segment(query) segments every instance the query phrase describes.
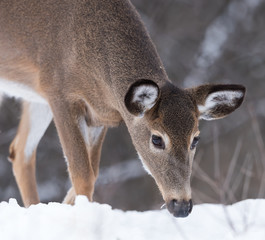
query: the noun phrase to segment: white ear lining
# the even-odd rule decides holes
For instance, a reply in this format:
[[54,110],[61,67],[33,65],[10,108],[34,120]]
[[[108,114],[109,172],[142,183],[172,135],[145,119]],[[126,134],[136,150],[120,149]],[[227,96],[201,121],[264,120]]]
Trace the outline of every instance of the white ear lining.
[[137,87],[136,87],[134,91],[134,95],[132,101],[132,102],[136,102],[140,104],[144,107],[145,110],[148,110],[152,108],[155,104],[158,97],[158,90],[156,87],[149,85],[142,85]]
[[202,116],[201,118],[203,118],[203,114],[214,108],[218,105],[225,105],[230,106],[232,107],[236,105],[237,101],[234,100],[239,99],[243,97],[243,93],[240,91],[235,91],[229,90],[227,91],[220,91],[209,94],[205,101],[205,104],[203,105],[198,105],[198,109]]

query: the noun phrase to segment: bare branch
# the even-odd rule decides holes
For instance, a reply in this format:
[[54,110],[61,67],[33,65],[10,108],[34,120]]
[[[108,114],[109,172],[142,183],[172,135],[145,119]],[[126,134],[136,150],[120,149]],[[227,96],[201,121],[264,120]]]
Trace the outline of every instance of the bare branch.
[[226,193],[228,189],[230,184],[232,181],[233,175],[235,168],[236,164],[238,161],[239,154],[242,146],[242,140],[240,139],[237,143],[232,159],[230,162],[228,169],[228,171],[226,177],[224,181],[223,188]]

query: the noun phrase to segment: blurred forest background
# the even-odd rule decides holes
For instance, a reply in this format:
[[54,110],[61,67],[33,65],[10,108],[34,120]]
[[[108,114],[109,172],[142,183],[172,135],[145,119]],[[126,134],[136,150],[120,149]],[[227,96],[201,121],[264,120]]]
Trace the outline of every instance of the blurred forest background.
[[[155,44],[171,80],[180,87],[189,87],[205,83],[225,83],[244,84],[247,88],[246,100],[241,108],[227,118],[220,120],[200,123],[201,138],[194,161],[192,181],[193,197],[195,204],[208,202],[229,204],[247,198],[265,198],[265,148],[264,144],[265,126],[264,122],[265,118],[265,0],[221,0],[217,1],[209,0],[131,0],[140,14]],[[101,162],[100,175],[96,185],[94,201],[111,204],[115,208],[140,210],[157,209],[162,205],[163,201],[153,179],[145,173],[134,149],[125,125],[109,130],[103,148]],[[66,167],[58,137],[53,122],[39,145],[37,155],[37,178],[40,197],[42,202],[55,201],[62,201],[70,185]],[[20,116],[20,104],[13,99],[4,99],[0,115],[0,201],[15,197],[21,204],[21,199],[12,172],[12,166],[7,160],[9,145],[15,135]]]

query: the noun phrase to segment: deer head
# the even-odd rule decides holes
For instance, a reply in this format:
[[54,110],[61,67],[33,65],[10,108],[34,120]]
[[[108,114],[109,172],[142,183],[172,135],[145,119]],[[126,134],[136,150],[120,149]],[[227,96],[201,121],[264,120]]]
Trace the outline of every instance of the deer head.
[[241,105],[245,94],[245,87],[238,85],[203,85],[189,89],[181,89],[168,82],[160,87],[154,82],[150,80],[139,80],[130,86],[125,97],[125,105],[131,117],[127,125],[137,151],[145,169],[152,175],[158,186],[169,211],[176,217],[185,217],[192,211],[192,206],[190,180],[193,160],[197,144],[199,140],[199,119],[212,120],[223,118],[232,112]]

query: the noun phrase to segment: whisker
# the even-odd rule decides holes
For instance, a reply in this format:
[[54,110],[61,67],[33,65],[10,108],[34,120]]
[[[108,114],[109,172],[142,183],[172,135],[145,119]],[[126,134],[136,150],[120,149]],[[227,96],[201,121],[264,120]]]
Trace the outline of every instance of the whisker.
[[159,208],[161,209],[165,209],[166,207],[166,203],[165,203]]

